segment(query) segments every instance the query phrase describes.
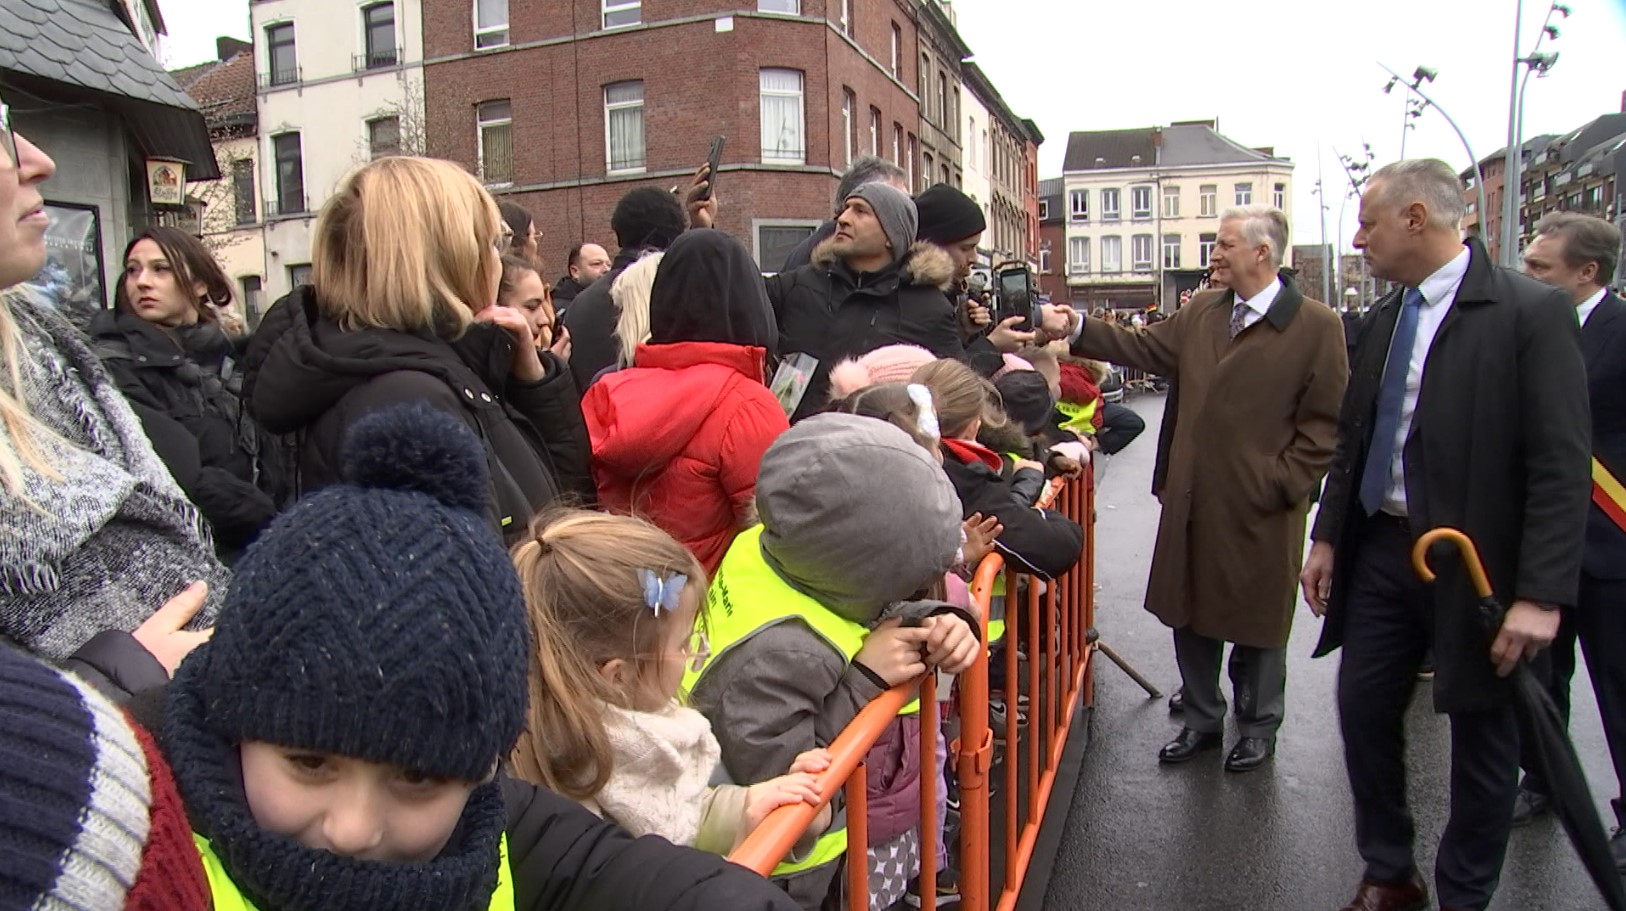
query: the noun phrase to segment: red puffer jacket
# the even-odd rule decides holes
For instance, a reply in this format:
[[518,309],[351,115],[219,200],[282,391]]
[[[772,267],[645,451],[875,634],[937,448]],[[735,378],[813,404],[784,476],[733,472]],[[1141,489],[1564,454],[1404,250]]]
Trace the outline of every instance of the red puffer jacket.
[[737,532],[748,522],[762,454],[789,425],[783,410],[765,385],[765,348],[706,342],[639,346],[633,367],[606,375],[589,389],[581,404],[591,439],[593,471],[601,506],[612,512],[638,515],[661,527],[695,553],[709,573],[714,573]]

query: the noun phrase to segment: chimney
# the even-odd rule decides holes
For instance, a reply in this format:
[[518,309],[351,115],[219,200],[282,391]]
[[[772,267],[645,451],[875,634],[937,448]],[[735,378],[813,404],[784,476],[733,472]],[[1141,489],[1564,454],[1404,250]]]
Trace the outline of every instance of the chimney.
[[1154,127],[1152,133],[1152,143],[1155,148],[1161,148],[1164,143],[1164,135],[1162,127]]
[[1266,146],[1264,147],[1254,147],[1254,151],[1258,152],[1268,157],[1274,157],[1274,146]]
[[228,61],[239,52],[252,52],[252,43],[226,36],[220,36],[216,38],[217,52],[217,59],[222,62]]

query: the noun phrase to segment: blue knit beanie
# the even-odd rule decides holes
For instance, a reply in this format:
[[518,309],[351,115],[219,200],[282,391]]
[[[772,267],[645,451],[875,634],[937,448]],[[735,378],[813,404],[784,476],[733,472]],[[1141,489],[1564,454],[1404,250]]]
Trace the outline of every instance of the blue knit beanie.
[[482,446],[465,424],[442,412],[419,404],[369,414],[353,427],[341,456],[341,483],[304,498],[265,531],[238,564],[212,639],[184,661],[171,687],[202,700],[205,725],[234,744],[253,740],[393,765],[424,774],[475,782],[484,779],[513,746],[521,730],[527,697],[527,621],[517,576],[498,536],[483,516],[488,496],[488,470]]

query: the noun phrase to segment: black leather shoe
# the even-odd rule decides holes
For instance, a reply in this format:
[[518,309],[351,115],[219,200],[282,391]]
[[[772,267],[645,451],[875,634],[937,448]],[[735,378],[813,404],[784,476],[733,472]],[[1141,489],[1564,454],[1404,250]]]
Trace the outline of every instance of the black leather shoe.
[[1168,700],[1168,709],[1171,714],[1181,713],[1184,709],[1184,692],[1182,687],[1175,690]]
[[1163,747],[1159,754],[1159,761],[1166,764],[1182,763],[1189,760],[1201,752],[1218,749],[1222,744],[1222,736],[1219,732],[1202,733],[1188,729],[1182,729],[1179,735]]
[[1520,827],[1528,825],[1538,816],[1545,814],[1550,809],[1550,799],[1547,795],[1521,787],[1516,797],[1511,825],[1515,827]]
[[1274,740],[1254,737],[1244,737],[1239,740],[1228,754],[1224,764],[1227,771],[1236,772],[1245,772],[1255,770],[1264,764],[1274,754]]

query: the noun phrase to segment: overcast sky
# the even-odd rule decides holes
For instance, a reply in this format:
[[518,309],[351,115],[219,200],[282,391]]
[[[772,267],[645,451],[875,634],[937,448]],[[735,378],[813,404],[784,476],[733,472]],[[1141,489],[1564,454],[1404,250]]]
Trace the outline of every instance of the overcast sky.
[[[1359,4],[1314,0],[956,0],[959,30],[985,71],[1017,114],[1035,119],[1048,140],[1041,148],[1041,177],[1059,176],[1069,131],[1153,126],[1179,120],[1218,118],[1221,132],[1248,146],[1272,146],[1295,161],[1295,241],[1313,244],[1319,232],[1314,186],[1319,148],[1329,198],[1328,237],[1335,241],[1344,179],[1333,150],[1353,155],[1367,142],[1380,163],[1399,158],[1405,102],[1401,90],[1384,96],[1382,62],[1407,76],[1421,63],[1439,71],[1438,80],[1423,87],[1460,125],[1481,158],[1505,146],[1516,0],[1363,0]],[[1566,132],[1601,114],[1620,111],[1626,86],[1626,0],[1565,0],[1574,12],[1567,21],[1554,17],[1562,36],[1542,48],[1562,54],[1551,75],[1530,81],[1524,136]],[[159,0],[168,25],[167,66],[175,67],[210,60],[217,34],[248,38],[247,0]],[[1405,140],[1408,157],[1435,156],[1465,170],[1471,160],[1444,119],[1430,109]],[[1526,0],[1521,50],[1528,54],[1550,4]],[[1344,216],[1346,249],[1355,222],[1353,201]]]

